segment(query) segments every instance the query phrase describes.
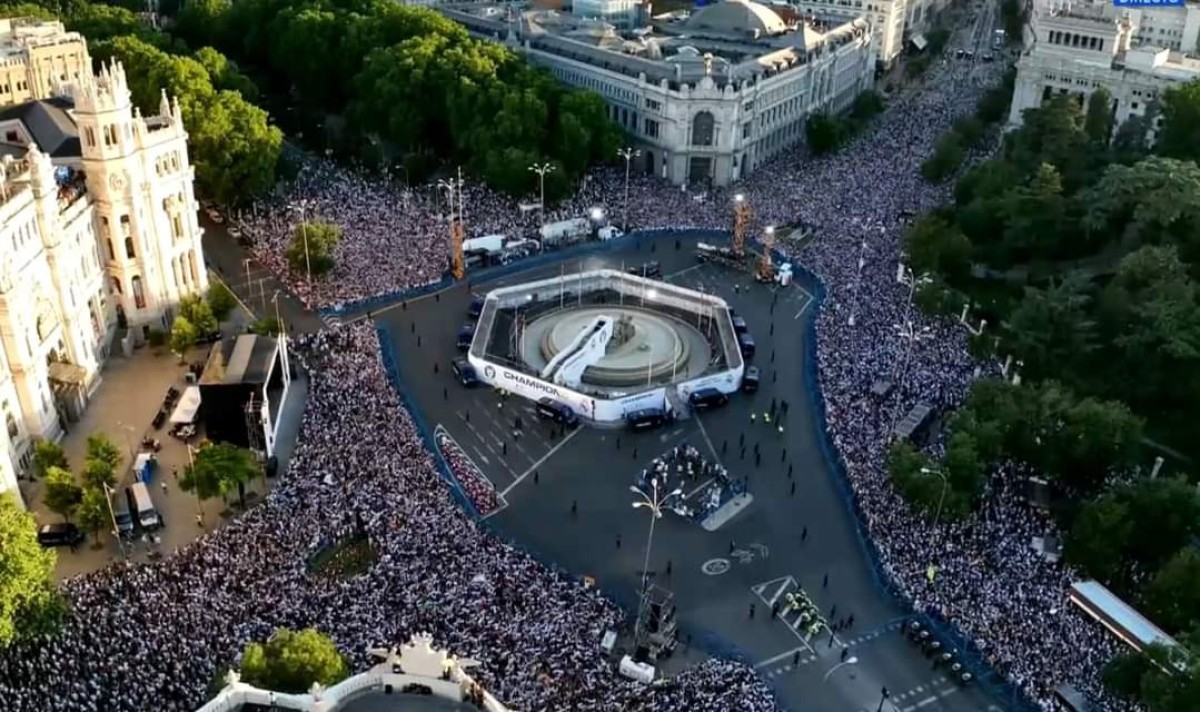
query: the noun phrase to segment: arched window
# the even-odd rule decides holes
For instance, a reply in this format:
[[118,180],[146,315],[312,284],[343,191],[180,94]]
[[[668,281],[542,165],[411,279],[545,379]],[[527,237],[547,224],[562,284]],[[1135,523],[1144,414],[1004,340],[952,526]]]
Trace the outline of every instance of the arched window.
[[115,260],[115,252],[111,238],[106,238],[105,242],[107,250],[107,259],[111,261],[111,260]]
[[146,304],[145,296],[142,287],[142,280],[140,276],[135,276],[131,278],[131,286],[136,308],[145,308]]
[[136,258],[134,243],[132,236],[127,236],[125,239],[125,251],[127,258],[132,259]]
[[112,277],[112,282],[113,292],[118,295],[122,295],[123,291],[120,279],[116,277]]
[[9,438],[14,441],[20,434],[20,431],[16,419],[11,413],[6,410],[5,414],[6,426]]
[[714,116],[709,112],[706,111],[696,114],[693,120],[692,131],[692,145],[699,146],[709,146],[713,145],[714,135]]

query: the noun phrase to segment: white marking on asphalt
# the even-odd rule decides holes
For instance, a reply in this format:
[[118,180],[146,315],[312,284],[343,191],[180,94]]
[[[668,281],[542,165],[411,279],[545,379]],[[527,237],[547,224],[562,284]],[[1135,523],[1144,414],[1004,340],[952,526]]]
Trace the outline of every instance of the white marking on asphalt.
[[789,580],[784,580],[772,596],[767,601],[768,605],[772,607],[790,584],[792,580],[788,579]]
[[804,653],[806,652],[810,652],[810,649],[803,647],[798,647],[784,652],[772,657],[759,662],[754,665],[755,668],[767,666],[782,660],[790,658],[798,652]]
[[715,460],[720,462],[720,458],[701,420],[698,415],[695,419],[699,427],[699,429]]
[[515,481],[500,493],[503,496],[507,495],[510,491],[518,485],[541,465],[563,447],[576,435],[583,429],[582,426],[577,426],[573,431],[565,436],[561,441],[552,448],[542,457],[532,464],[530,468],[520,475],[516,477]]

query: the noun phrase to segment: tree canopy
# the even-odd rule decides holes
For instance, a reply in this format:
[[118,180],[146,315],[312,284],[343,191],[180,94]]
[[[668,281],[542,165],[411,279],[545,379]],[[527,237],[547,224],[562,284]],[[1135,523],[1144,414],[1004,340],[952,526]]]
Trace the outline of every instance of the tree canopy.
[[315,681],[327,686],[337,683],[348,675],[348,664],[329,637],[312,628],[296,631],[281,628],[275,630],[265,644],[250,643],[243,652],[240,673],[244,681],[262,688],[288,693],[301,693],[307,691]]
[[244,486],[261,474],[261,468],[251,452],[227,443],[208,443],[195,452],[193,463],[187,467],[180,479],[180,486],[186,491],[194,491],[203,499],[226,496],[234,490],[238,492],[243,508],[245,504]]
[[35,524],[32,515],[21,508],[11,493],[0,493],[0,571],[5,572],[0,577],[0,647],[6,646],[15,640],[43,632],[58,612],[61,604],[52,580],[56,560],[54,551],[42,548],[37,542]]

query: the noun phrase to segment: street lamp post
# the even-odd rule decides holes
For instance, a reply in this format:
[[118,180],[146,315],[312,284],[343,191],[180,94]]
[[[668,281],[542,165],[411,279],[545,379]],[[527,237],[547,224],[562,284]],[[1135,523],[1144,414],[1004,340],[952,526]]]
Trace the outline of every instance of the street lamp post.
[[947,473],[939,469],[926,467],[922,467],[920,471],[924,474],[938,476],[942,481],[942,487],[937,508],[935,512],[935,516],[933,524],[933,530],[930,543],[932,544],[937,531],[937,527],[948,487],[948,477]]
[[538,164],[536,163],[529,166],[529,170],[535,173],[539,176],[540,201],[539,206],[543,225],[545,222],[545,207],[544,180],[546,175],[554,171],[554,165],[547,163]]
[[900,264],[898,270],[897,278],[899,282],[909,288],[907,302],[907,312],[911,315],[915,292],[918,287],[930,284],[933,280],[930,274],[926,272],[916,274],[910,267]]
[[112,504],[111,499],[116,490],[112,488],[106,483],[102,483],[103,491],[105,492],[108,509],[113,527],[113,532],[114,536],[117,540],[118,546],[123,559],[127,556],[119,527],[115,518],[115,513]]
[[876,712],[882,712],[883,706],[886,700],[890,697],[890,693],[886,687],[881,688],[881,698],[878,706]]
[[640,640],[642,620],[645,606],[646,591],[649,578],[649,563],[656,520],[662,517],[664,509],[673,509],[670,501],[682,495],[682,490],[678,488],[666,493],[660,492],[658,479],[653,476],[650,480],[651,487],[649,493],[636,486],[630,486],[630,491],[641,498],[631,504],[634,509],[645,508],[649,510],[651,515],[648,537],[645,550],[642,574],[641,594],[637,618],[635,625],[635,643]]
[[859,662],[857,656],[852,656],[847,659],[835,665],[826,673],[822,679],[823,683],[827,681],[832,674],[839,669],[845,666],[857,664]]
[[[197,523],[199,527],[204,527],[204,518],[201,500],[199,493],[199,487],[195,486],[193,488],[195,493],[197,509]],[[190,442],[184,442],[186,447],[189,460],[189,469],[194,468],[193,448]]]
[[932,338],[932,328],[927,326],[917,329],[911,320],[907,320],[903,325],[894,325],[898,337],[906,342],[902,359],[900,373],[896,391],[897,404],[895,417],[892,424],[893,432],[900,415],[900,411],[903,401],[903,392],[912,353],[917,342]]
[[306,277],[309,286],[311,289],[312,276],[308,237],[307,233],[306,210],[307,206],[305,201],[301,200],[295,205],[289,207],[290,209],[298,212],[300,217],[300,225],[305,257]]
[[640,150],[634,149],[629,147],[625,147],[618,150],[618,156],[625,159],[624,202],[622,232],[628,232],[628,211],[629,187],[631,160],[635,157],[640,156]]

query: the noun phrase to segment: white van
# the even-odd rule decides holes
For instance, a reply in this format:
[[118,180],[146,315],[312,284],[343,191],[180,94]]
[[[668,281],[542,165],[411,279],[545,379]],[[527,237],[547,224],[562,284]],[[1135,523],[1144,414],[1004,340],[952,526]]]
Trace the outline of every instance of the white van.
[[136,508],[136,518],[141,527],[145,531],[157,530],[163,526],[163,522],[150,497],[149,491],[145,484],[139,481],[132,484],[130,488]]

